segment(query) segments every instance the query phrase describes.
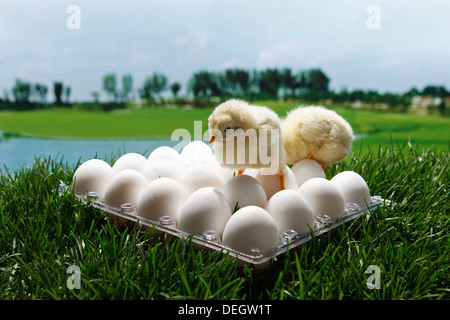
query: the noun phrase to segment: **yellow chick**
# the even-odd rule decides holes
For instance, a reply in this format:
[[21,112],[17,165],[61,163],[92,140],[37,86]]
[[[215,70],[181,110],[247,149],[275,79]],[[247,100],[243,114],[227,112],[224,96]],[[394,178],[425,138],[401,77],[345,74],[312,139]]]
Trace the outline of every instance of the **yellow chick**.
[[240,176],[246,168],[261,168],[261,174],[279,174],[281,189],[285,189],[285,173],[286,169],[285,154],[280,126],[281,122],[277,114],[267,107],[251,105],[244,101],[235,99],[231,99],[218,105],[208,119],[208,125],[210,136],[209,143],[214,143],[214,153],[220,164],[237,171]]
[[334,111],[325,108],[321,106],[305,106],[291,110],[282,121],[281,128],[283,136],[283,143],[286,153],[286,164],[294,164],[299,161],[307,158],[315,160],[321,164],[325,172],[328,168],[329,164],[343,159],[350,153],[354,137],[352,129],[349,123]]

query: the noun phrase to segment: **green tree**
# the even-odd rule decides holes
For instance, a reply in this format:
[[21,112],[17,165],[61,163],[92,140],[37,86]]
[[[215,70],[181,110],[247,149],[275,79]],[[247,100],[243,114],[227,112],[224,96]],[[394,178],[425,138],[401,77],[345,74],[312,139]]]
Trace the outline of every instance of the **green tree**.
[[250,85],[250,76],[248,71],[238,68],[233,69],[226,69],[222,78],[223,80],[222,90],[224,94],[232,96],[246,96],[248,93]]
[[91,97],[92,95],[95,104],[99,104],[99,92],[95,91],[93,92],[91,92]]
[[241,69],[236,69],[235,71],[236,75],[235,75],[237,83],[239,84],[240,91],[243,96],[248,96],[251,85],[251,79],[249,71]]
[[117,82],[116,75],[113,73],[109,73],[111,74],[106,74],[103,78],[103,90],[105,91],[111,102],[117,102],[118,98]]
[[293,97],[294,95],[295,90],[297,86],[296,79],[294,75],[291,70],[292,69],[286,68],[285,68],[280,71],[280,85],[283,91],[283,96],[286,98]]
[[36,83],[32,88],[32,96],[34,96],[37,102],[42,103],[40,104],[45,104],[46,100],[46,97],[48,90],[47,86],[43,84]]
[[26,104],[30,103],[30,98],[32,90],[32,85],[28,82],[23,81],[19,79],[16,79],[15,84],[12,90],[12,93],[14,97],[15,102],[18,103]]
[[55,104],[58,105],[62,105],[62,101],[63,83],[61,82],[54,82],[54,86]]
[[172,93],[174,99],[176,99],[178,97],[178,93],[181,88],[181,84],[177,82],[176,82],[172,84],[171,83],[170,89]]
[[436,97],[441,97],[450,96],[450,94],[444,86],[427,85],[423,90],[421,94]]
[[298,71],[294,76],[294,96],[296,96],[300,97],[304,95],[304,93],[308,91],[307,82],[307,72],[305,71]]
[[65,86],[64,90],[65,102],[67,104],[71,103],[70,102],[69,99],[71,91],[71,87],[69,86]]
[[373,105],[380,102],[381,97],[377,90],[370,90],[366,92],[365,96],[366,102],[367,102]]
[[329,93],[328,87],[329,83],[329,79],[323,71],[319,69],[311,69],[304,72],[304,78],[306,91],[303,95],[306,99],[314,101],[320,100],[328,97]]
[[409,100],[402,97],[402,95],[397,94],[389,92],[387,92],[381,95],[381,97],[382,101],[388,104],[389,108],[394,109],[398,109],[401,111],[406,111],[406,109],[409,104]]
[[315,92],[326,92],[328,91],[329,79],[326,75],[326,74],[321,71],[323,70],[317,69],[312,69],[308,71],[307,72],[307,85],[309,90]]
[[419,96],[421,93],[417,88],[413,87],[402,95],[406,98],[412,99],[410,98],[412,98],[416,96]]
[[352,91],[349,96],[349,100],[352,102],[359,101],[365,101],[365,92],[363,90],[359,89],[356,89]]
[[443,99],[441,99],[441,101],[439,105],[438,104],[438,109],[441,115],[444,116],[446,113],[447,106],[445,100]]
[[209,80],[209,73],[205,71],[201,71],[194,73],[191,77],[189,81],[188,86],[189,91],[193,93],[194,97],[203,97],[207,95],[207,91]]
[[220,95],[220,87],[217,81],[217,77],[214,73],[203,70],[195,73],[191,76],[188,85],[189,91],[193,93],[194,97],[199,98],[204,98],[213,96]]
[[130,94],[132,93],[133,89],[133,79],[131,74],[127,74],[122,76],[122,87],[120,93],[120,101],[123,103],[127,102],[130,98]]
[[248,89],[246,95],[251,99],[253,99],[260,96],[260,81],[261,77],[260,76],[260,72],[254,69],[249,72],[249,74]]
[[345,86],[341,88],[339,92],[335,94],[335,98],[334,98],[336,102],[348,102],[350,94],[347,88]]
[[260,72],[259,86],[260,90],[260,94],[262,98],[266,98],[277,99],[278,93],[281,83],[281,78],[278,70],[269,68]]
[[142,99],[146,99],[153,100],[157,97],[161,98],[161,93],[165,91],[167,88],[168,79],[167,78],[164,74],[156,73],[155,72],[152,76],[148,76],[145,80],[143,86],[140,90],[140,95]]

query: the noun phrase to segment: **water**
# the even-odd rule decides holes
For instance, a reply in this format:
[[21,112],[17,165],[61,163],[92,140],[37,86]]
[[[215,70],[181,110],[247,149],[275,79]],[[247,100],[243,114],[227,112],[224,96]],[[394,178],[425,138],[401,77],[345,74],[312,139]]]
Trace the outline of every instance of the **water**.
[[109,159],[119,153],[119,155],[130,152],[136,152],[147,156],[156,148],[164,145],[173,147],[180,143],[179,141],[174,141],[162,139],[144,139],[112,140],[50,139],[17,137],[13,138],[0,140],[0,170],[4,170],[5,166],[11,172],[24,166],[32,167],[37,156],[46,159],[50,156],[54,160],[61,160],[71,166],[74,166],[79,160],[82,162],[96,157],[102,159]]
[[[0,170],[4,170],[5,166],[11,172],[24,166],[32,167],[38,156],[46,159],[50,156],[54,160],[61,160],[71,166],[74,166],[78,161],[83,162],[95,157],[106,160],[114,156],[130,152],[136,152],[148,156],[155,148],[163,146],[177,147],[178,152],[188,141],[173,141],[169,139],[138,139],[116,140],[93,140],[71,139],[51,139],[35,138],[15,137],[7,139],[1,139],[2,135],[0,131]],[[362,137],[357,135],[357,139]]]

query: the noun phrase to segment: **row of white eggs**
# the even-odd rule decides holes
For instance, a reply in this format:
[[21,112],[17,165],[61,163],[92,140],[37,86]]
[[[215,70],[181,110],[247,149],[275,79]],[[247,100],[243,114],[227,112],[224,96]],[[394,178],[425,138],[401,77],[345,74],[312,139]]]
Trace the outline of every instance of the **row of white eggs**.
[[164,216],[171,216],[176,222],[178,229],[188,233],[201,234],[206,230],[214,230],[221,238],[224,245],[240,252],[249,254],[256,248],[263,254],[268,254],[276,248],[279,242],[279,235],[285,230],[293,230],[299,234],[306,234],[314,224],[314,219],[320,215],[328,215],[332,220],[345,215],[345,203],[355,203],[362,207],[370,203],[370,192],[364,179],[355,172],[347,171],[338,174],[330,180],[327,180],[321,166],[313,160],[302,160],[291,167],[286,167],[286,190],[278,191],[280,186],[278,177],[274,175],[262,175],[257,169],[247,169],[242,176],[235,176],[233,171],[219,165],[208,145],[200,141],[195,141],[186,145],[179,154],[175,149],[165,146],[155,149],[148,158],[136,153],[128,153],[119,158],[112,167],[107,163],[98,159],[92,159],[85,162],[74,173],[74,192],[79,195],[95,191],[105,205],[118,208],[124,203],[130,203],[137,208],[137,215],[142,218],[155,221]]

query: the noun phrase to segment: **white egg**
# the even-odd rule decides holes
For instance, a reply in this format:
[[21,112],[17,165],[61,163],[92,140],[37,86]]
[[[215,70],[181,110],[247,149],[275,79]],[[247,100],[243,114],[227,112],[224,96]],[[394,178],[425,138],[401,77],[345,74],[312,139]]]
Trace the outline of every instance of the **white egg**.
[[204,164],[198,163],[200,164],[193,164],[186,168],[179,177],[178,182],[184,187],[188,194],[190,194],[199,189],[205,187],[213,187],[218,189],[222,188],[223,184],[221,180],[217,174],[212,168]]
[[221,180],[223,184],[224,184],[234,177],[236,174],[236,172],[231,169],[227,167],[225,167],[219,164],[218,164],[213,167],[212,167]]
[[286,189],[278,192],[272,196],[265,207],[265,210],[271,214],[277,224],[278,230],[281,233],[286,230],[294,230],[299,234],[306,234],[310,231],[309,227],[314,228],[314,215],[311,207],[304,198],[298,191]]
[[159,158],[160,159],[155,159],[149,162],[145,169],[142,172],[142,173],[149,183],[159,178],[165,177],[170,178],[176,180],[181,176],[182,170],[180,166],[174,161],[169,159],[165,159]]
[[279,238],[278,229],[275,221],[271,215],[264,209],[256,206],[247,206],[235,212],[228,221],[224,229],[222,242],[224,246],[246,254],[253,254],[256,248],[263,256],[271,255],[276,249],[279,243]]
[[364,208],[371,204],[370,191],[366,182],[358,173],[351,171],[345,171],[340,173],[333,177],[330,181],[336,184],[340,190],[343,196],[345,202],[355,203]]
[[179,212],[183,204],[187,197],[187,194],[181,185],[173,179],[163,177],[165,178],[160,178],[153,181],[144,188],[139,199],[137,211],[138,216],[149,220],[158,221],[161,216],[169,216],[173,217],[175,221],[178,221]]
[[185,146],[180,153],[181,160],[185,163],[186,166],[193,164],[200,163],[206,164],[210,166],[217,163],[211,149],[208,144],[207,144],[202,141],[192,141]]
[[260,170],[255,168],[246,168],[243,173],[243,174],[251,176],[255,178],[256,178],[256,177]]
[[85,195],[89,192],[96,192],[101,199],[104,195],[106,187],[114,176],[114,171],[109,164],[102,160],[96,159],[92,159],[86,161],[78,167],[73,176],[74,190],[75,194],[80,195]]
[[267,197],[264,189],[260,183],[254,178],[248,175],[242,175],[234,177],[223,185],[222,192],[225,196],[230,206],[230,209],[234,212],[235,208],[242,208],[246,206],[253,205],[263,208],[267,202]]
[[197,190],[189,196],[181,208],[178,220],[178,225],[179,229],[190,234],[192,233],[200,235],[205,231],[210,230],[216,231],[219,236],[222,236],[223,230],[232,213],[226,198],[218,189],[210,187],[205,187]]
[[112,168],[113,168],[116,173],[117,173],[122,170],[127,169],[133,169],[142,172],[148,164],[149,163],[147,158],[140,154],[136,153],[126,153],[116,160]]
[[167,146],[162,146],[153,150],[150,154],[148,158],[148,162],[152,162],[155,160],[166,159],[175,162],[180,169],[183,169],[185,165],[178,151],[174,148]]
[[306,181],[312,178],[326,178],[325,173],[322,167],[317,161],[310,159],[304,159],[294,164],[291,169],[296,178],[299,187]]
[[148,184],[147,180],[145,178],[139,171],[132,169],[125,169],[115,174],[106,189],[103,201],[106,205],[113,207],[119,207],[125,203],[130,203],[134,206],[137,207],[141,193]]
[[345,205],[343,197],[339,189],[335,184],[324,178],[311,178],[303,183],[298,190],[304,197],[311,207],[316,218],[318,215],[328,215],[333,220],[344,215],[345,211]]
[[[266,193],[268,199],[270,199],[276,192],[280,191],[281,187],[280,175],[266,175],[259,171],[256,175],[256,180],[258,180],[263,187]],[[298,184],[294,174],[288,166],[286,166],[285,181],[285,188],[287,189],[298,190]]]
[[174,148],[167,146],[162,146],[153,150],[150,154],[148,158],[149,162],[150,161],[157,159],[169,159],[173,161],[178,162],[180,161],[180,154]]
[[204,156],[201,161],[201,163],[203,163],[213,168],[214,170],[217,166],[221,166],[220,165],[216,157],[212,154],[210,155],[204,155]]

